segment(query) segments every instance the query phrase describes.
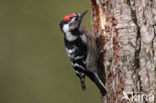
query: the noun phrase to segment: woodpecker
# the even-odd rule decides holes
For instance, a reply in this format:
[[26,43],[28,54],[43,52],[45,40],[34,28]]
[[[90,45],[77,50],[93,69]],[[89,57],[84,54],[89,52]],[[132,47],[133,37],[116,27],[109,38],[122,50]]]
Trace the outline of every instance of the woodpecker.
[[96,38],[83,26],[82,21],[82,20],[84,16],[88,11],[86,11],[82,13],[72,13],[64,17],[62,21],[61,19],[60,26],[60,28],[64,35],[64,41],[67,53],[71,61],[71,63],[73,67],[76,74],[80,79],[82,90],[84,90],[86,89],[85,82],[85,76],[88,76],[96,85],[99,89],[102,95],[105,96],[107,92],[105,87],[104,85],[98,76],[96,72],[97,68],[97,57],[96,42]]

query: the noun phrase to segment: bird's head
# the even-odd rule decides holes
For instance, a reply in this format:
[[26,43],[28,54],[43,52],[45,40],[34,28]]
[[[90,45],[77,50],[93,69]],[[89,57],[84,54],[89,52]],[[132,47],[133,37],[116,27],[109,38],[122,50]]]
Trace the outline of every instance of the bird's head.
[[82,22],[82,20],[84,16],[88,11],[86,11],[82,13],[72,13],[64,17],[62,21],[60,23],[60,28],[64,33],[69,32],[75,29],[79,29],[80,26]]

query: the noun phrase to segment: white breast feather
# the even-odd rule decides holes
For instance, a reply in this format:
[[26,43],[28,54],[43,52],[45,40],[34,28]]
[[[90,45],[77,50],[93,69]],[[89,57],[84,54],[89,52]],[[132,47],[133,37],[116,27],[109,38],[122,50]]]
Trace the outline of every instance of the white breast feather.
[[70,54],[74,53],[76,50],[75,48],[71,49],[67,49],[66,47],[66,51]]
[[73,41],[78,37],[71,34],[69,25],[70,23],[67,24],[66,23],[63,27],[63,31],[65,32],[66,38],[68,41]]

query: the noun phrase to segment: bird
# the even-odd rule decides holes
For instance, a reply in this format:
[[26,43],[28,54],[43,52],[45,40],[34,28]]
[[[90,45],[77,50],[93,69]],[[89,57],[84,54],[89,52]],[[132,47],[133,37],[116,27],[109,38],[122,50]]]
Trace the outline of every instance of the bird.
[[75,73],[79,78],[81,83],[82,90],[86,90],[85,79],[86,76],[90,78],[90,80],[94,82],[99,89],[103,97],[104,96],[105,96],[107,92],[106,88],[97,74],[97,52],[96,37],[87,29],[83,26],[83,22],[82,22],[84,15],[86,15],[88,11],[88,10],[82,13],[71,13],[64,17],[61,21],[59,27],[60,25],[60,30],[63,32],[64,36],[64,41],[66,50],[69,57],[71,61],[71,63],[74,69]]

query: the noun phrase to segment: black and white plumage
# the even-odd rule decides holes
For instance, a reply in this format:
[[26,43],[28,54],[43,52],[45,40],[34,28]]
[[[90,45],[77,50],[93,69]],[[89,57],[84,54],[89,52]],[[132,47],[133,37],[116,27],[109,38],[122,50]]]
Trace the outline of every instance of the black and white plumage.
[[78,14],[74,13],[72,13],[68,15],[61,21],[60,26],[61,31],[64,33],[64,40],[66,48],[67,53],[71,60],[71,63],[77,76],[80,78],[81,85],[83,90],[87,89],[86,88],[85,83],[85,76],[87,76],[96,84],[103,96],[107,93],[107,92],[104,85],[101,81],[96,72],[97,68],[96,61],[97,56],[96,47],[95,38],[89,31],[84,28],[82,24],[82,20],[83,16],[87,13],[87,11],[81,14],[79,12]]

